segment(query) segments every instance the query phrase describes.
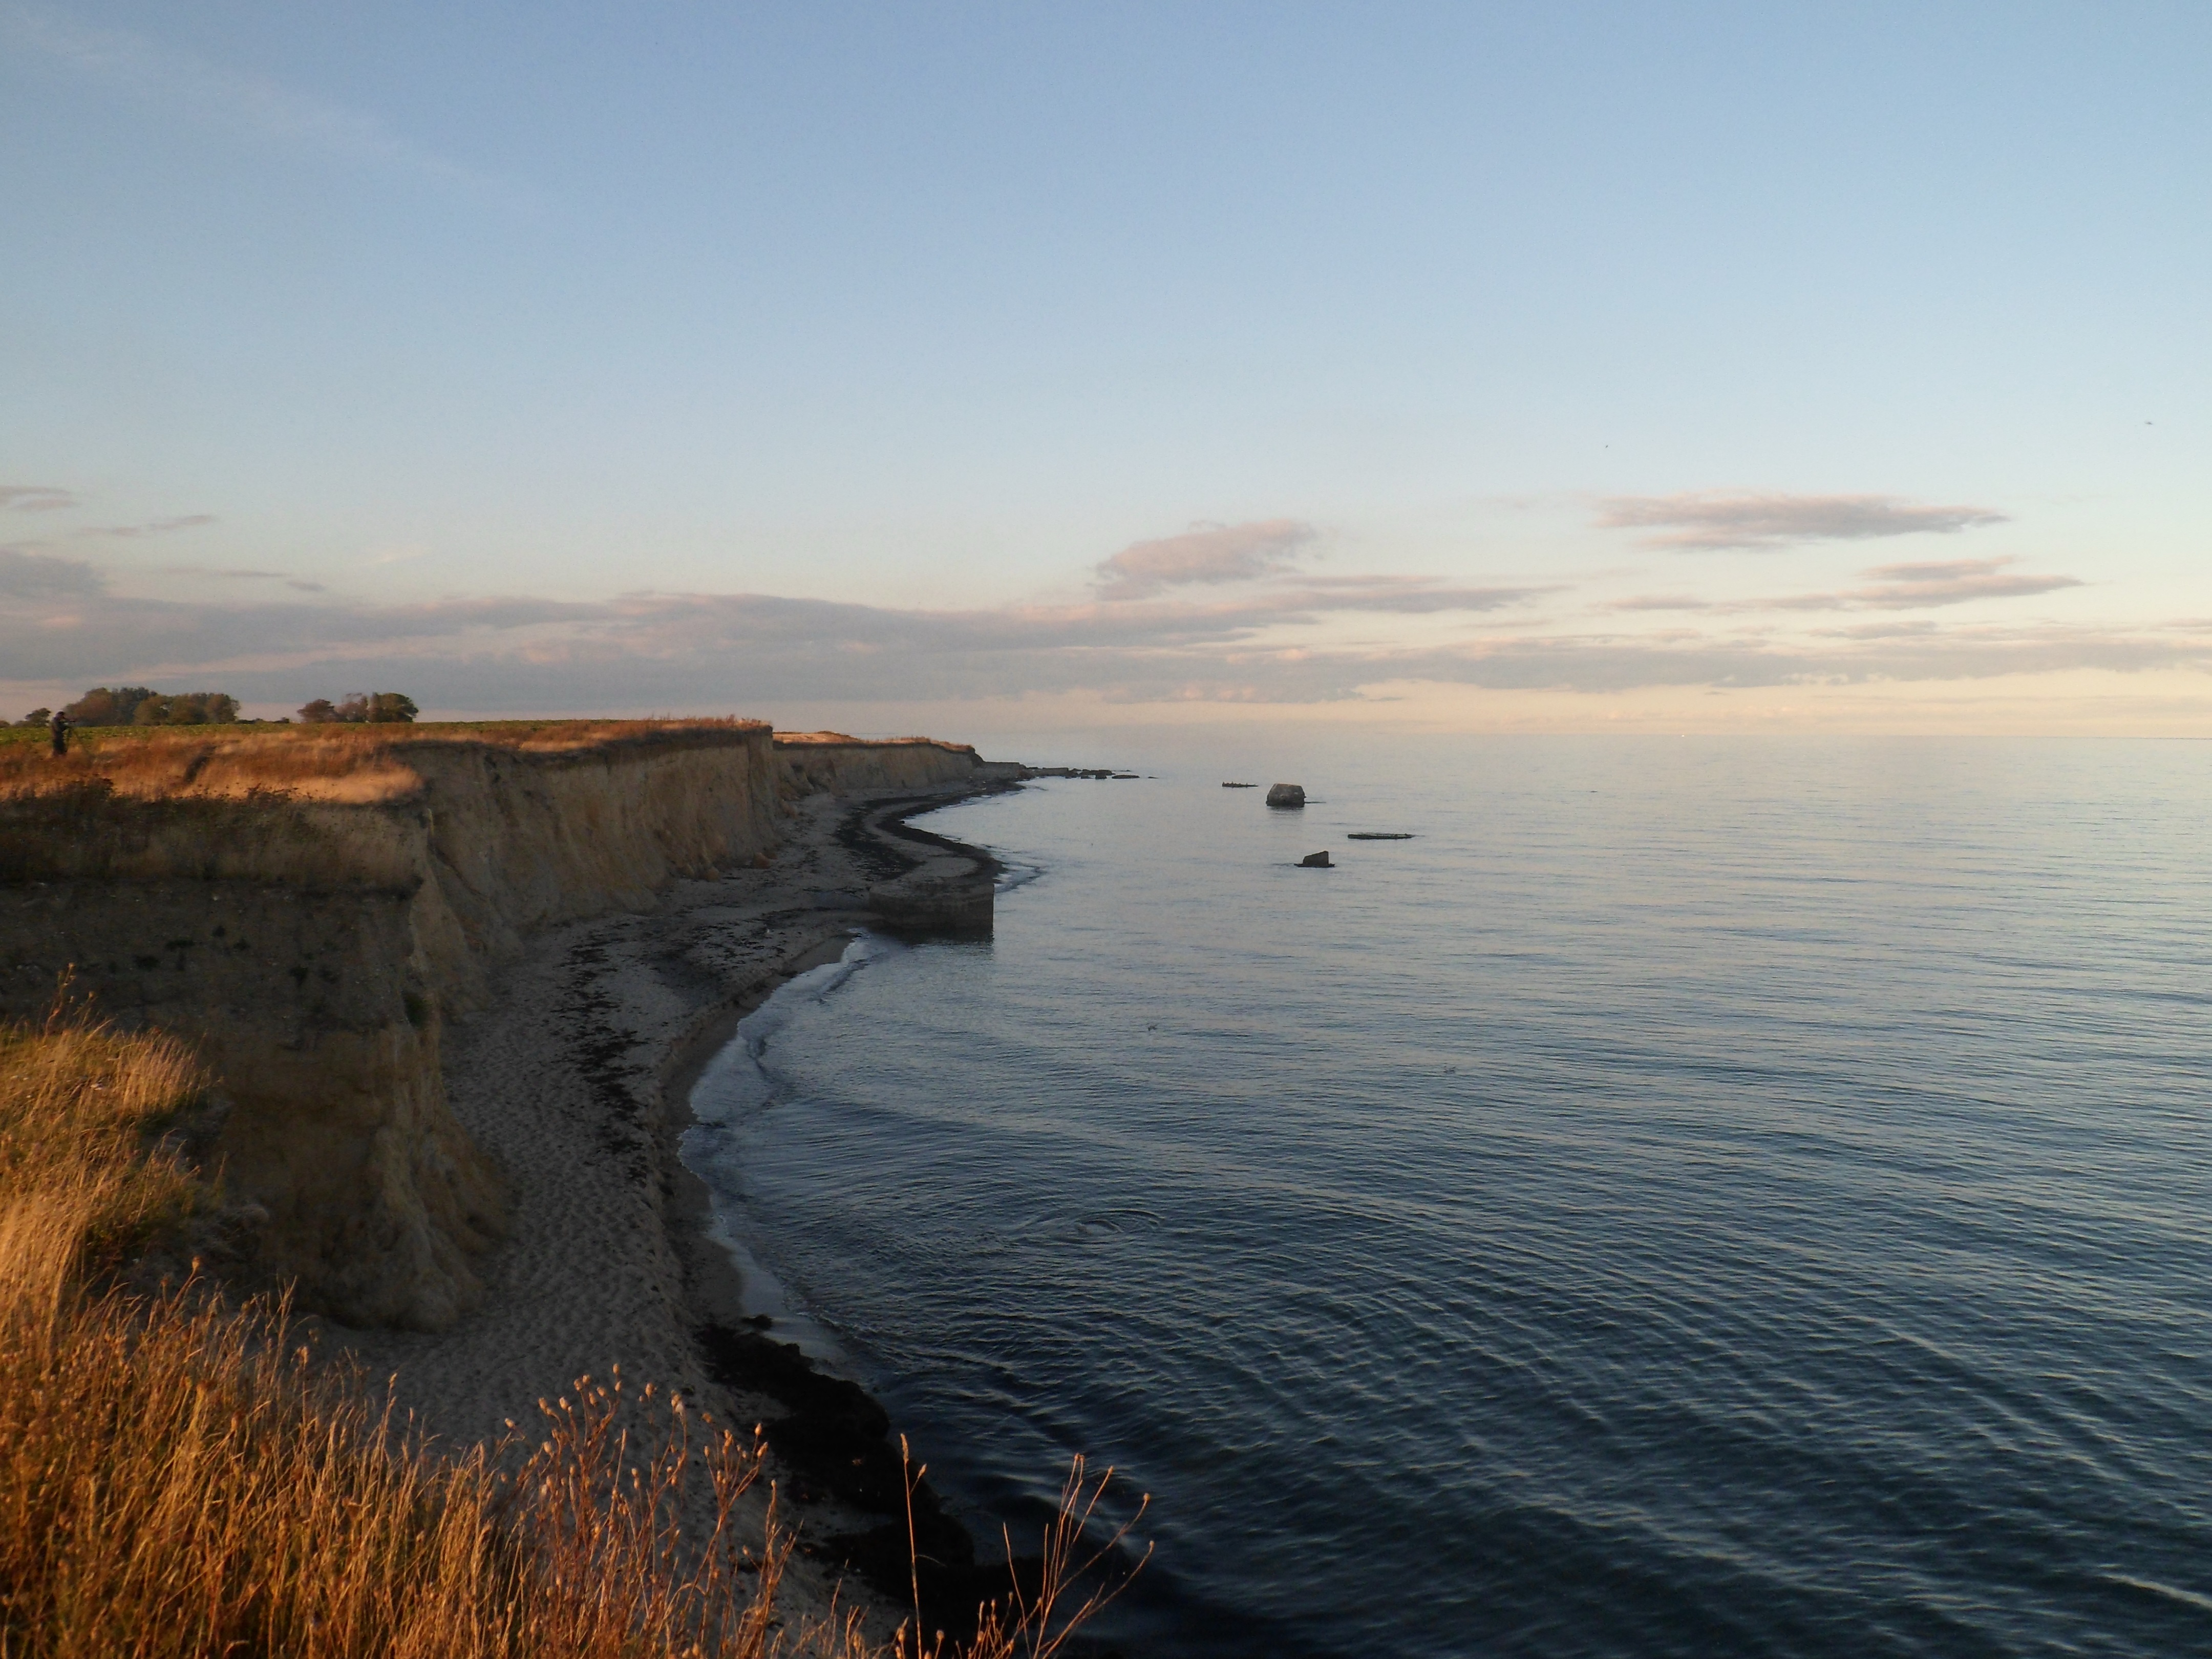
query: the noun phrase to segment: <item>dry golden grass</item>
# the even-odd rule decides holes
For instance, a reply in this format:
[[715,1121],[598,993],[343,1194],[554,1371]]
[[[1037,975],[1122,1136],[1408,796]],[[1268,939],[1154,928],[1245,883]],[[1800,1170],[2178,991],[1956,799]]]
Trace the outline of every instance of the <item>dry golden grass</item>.
[[[791,1544],[770,1517],[764,1536],[737,1536],[737,1500],[761,1478],[761,1451],[668,1401],[584,1380],[506,1460],[483,1449],[443,1456],[403,1434],[351,1379],[310,1370],[277,1306],[232,1307],[201,1282],[134,1294],[112,1276],[130,1250],[191,1210],[201,1194],[187,1169],[147,1142],[201,1087],[188,1055],[172,1040],[58,1020],[0,1036],[0,1656],[62,1659],[301,1656],[301,1659],[601,1659],[602,1655],[699,1659],[876,1659],[939,1651],[902,1632],[890,1650],[872,1649],[851,1617],[785,1628],[774,1604]],[[982,1624],[972,1659],[1051,1655],[1091,1607],[1068,1604],[1100,1486],[1077,1467],[1036,1595]]]
[[40,1029],[0,1026],[0,1202],[7,1206],[1,1225],[21,1229],[41,1215],[71,1235],[45,1269],[73,1279],[111,1273],[156,1231],[180,1221],[204,1196],[203,1187],[173,1155],[148,1146],[147,1139],[195,1103],[201,1082],[191,1052],[173,1037],[153,1033],[130,1036],[64,1014],[58,997],[56,1013]]
[[852,745],[871,747],[933,746],[953,752],[973,753],[973,745],[919,735],[865,738],[832,731],[805,732],[775,731],[773,738],[779,747],[797,747]]
[[74,732],[67,756],[52,757],[44,731],[0,727],[0,799],[101,788],[137,799],[200,795],[234,799],[258,793],[299,793],[334,799],[380,799],[409,793],[420,781],[407,767],[408,752],[428,746],[477,745],[539,756],[576,755],[642,742],[727,742],[733,733],[766,732],[764,724],[731,717],[714,719],[234,726],[88,728]]

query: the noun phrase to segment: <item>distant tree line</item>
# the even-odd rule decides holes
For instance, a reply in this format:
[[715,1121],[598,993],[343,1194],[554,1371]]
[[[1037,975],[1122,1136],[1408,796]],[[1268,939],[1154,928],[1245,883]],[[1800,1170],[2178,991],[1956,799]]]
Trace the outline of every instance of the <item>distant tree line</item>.
[[[151,726],[235,723],[239,719],[240,702],[229,694],[212,691],[166,694],[143,686],[96,687],[60,711],[72,724],[87,726]],[[31,711],[19,724],[24,726],[45,726],[51,720],[52,710],[42,708]]]
[[[96,687],[60,711],[71,724],[81,726],[155,726],[239,723],[240,704],[233,695],[213,691],[167,694],[143,686]],[[297,710],[298,719],[306,723],[410,723],[418,718],[419,708],[410,697],[395,692],[349,693],[336,703],[319,697]],[[16,724],[22,726],[45,726],[54,712],[44,707],[32,710]]]
[[298,716],[305,723],[404,723],[415,721],[419,713],[418,706],[405,695],[390,692],[349,693],[336,704],[326,699],[313,699],[298,709]]

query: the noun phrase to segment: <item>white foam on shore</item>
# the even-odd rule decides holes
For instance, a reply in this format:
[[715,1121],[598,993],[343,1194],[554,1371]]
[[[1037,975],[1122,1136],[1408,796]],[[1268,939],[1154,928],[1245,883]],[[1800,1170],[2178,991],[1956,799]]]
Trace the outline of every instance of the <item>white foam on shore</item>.
[[789,980],[740,1022],[732,1039],[704,1068],[691,1091],[690,1105],[696,1123],[680,1138],[682,1162],[706,1183],[712,1199],[713,1220],[707,1235],[729,1253],[739,1273],[744,1316],[766,1316],[775,1339],[796,1344],[808,1357],[837,1366],[845,1357],[835,1331],[815,1316],[791,1291],[769,1261],[770,1242],[753,1222],[745,1200],[742,1141],[750,1125],[787,1095],[793,1080],[775,1067],[770,1053],[775,1038],[803,1004],[823,1000],[867,964],[905,948],[890,939],[859,929],[836,962],[822,964]]
[[1028,884],[1042,877],[1045,872],[1043,866],[1012,863],[1000,860],[1000,873],[994,883],[994,894],[1001,895]]

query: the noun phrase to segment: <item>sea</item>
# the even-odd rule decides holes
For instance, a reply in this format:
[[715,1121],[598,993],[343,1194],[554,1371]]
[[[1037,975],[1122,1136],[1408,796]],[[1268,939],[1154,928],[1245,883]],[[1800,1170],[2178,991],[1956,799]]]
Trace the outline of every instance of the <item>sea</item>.
[[[2183,741],[1746,738],[1237,738],[1110,753],[1135,779],[1046,781],[928,814],[921,825],[994,850],[1007,867],[991,939],[913,943],[866,934],[757,1012],[700,1081],[688,1157],[716,1188],[718,1221],[779,1328],[873,1389],[977,1533],[1030,1547],[1074,1455],[1115,1473],[1102,1513],[1135,1523],[1152,1557],[1098,1627],[1130,1656],[2174,1656],[2212,1650],[2212,745]],[[1263,805],[1273,781],[1305,787],[1303,811]]]

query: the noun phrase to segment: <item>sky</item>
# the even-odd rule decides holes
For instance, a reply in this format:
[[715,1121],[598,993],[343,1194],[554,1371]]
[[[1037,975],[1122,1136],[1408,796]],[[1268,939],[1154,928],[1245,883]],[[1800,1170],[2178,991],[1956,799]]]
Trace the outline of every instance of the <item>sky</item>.
[[809,4],[0,3],[0,714],[106,684],[231,690],[262,715],[355,690],[402,690],[442,714],[726,713],[864,732],[1002,732],[1263,724],[1449,732],[1756,730],[2212,735],[2212,6],[2182,4],[1362,3]]

